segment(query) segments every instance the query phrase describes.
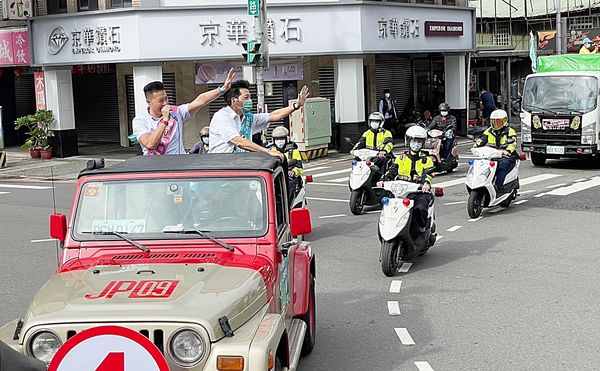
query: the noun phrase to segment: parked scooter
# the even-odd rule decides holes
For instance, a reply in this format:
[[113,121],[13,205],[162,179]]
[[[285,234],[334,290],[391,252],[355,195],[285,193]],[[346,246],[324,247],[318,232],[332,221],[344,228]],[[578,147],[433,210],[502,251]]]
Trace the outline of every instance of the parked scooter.
[[[430,152],[429,153],[433,158],[437,173],[451,173],[458,165],[458,148],[456,144],[455,136],[453,130],[447,130],[446,132],[436,129],[428,130],[428,137],[423,150]],[[453,142],[453,146],[447,158],[442,158],[441,154],[443,146],[443,139],[454,141]]]
[[525,159],[525,155],[521,155],[517,161],[515,166],[506,177],[504,187],[507,191],[499,196],[494,185],[497,168],[498,160],[502,159],[502,150],[489,147],[481,147],[470,150],[478,158],[469,160],[470,167],[467,173],[466,180],[466,186],[469,196],[467,206],[468,213],[471,218],[478,218],[485,207],[486,208],[493,207],[499,205],[505,208],[518,196],[519,184],[518,172],[520,161]]
[[420,184],[403,180],[396,180],[383,183],[386,194],[382,199],[383,208],[381,214],[378,227],[378,233],[381,244],[380,259],[383,274],[389,277],[393,276],[403,261],[411,260],[415,256],[423,256],[437,240],[434,203],[436,197],[443,197],[443,188],[433,188],[433,198],[428,211],[428,221],[426,229],[427,236],[425,246],[417,247],[414,242],[417,236],[411,236],[412,209],[414,204],[413,200],[406,198],[409,194],[424,191],[419,190]]
[[365,206],[381,206],[380,200],[384,195],[384,189],[375,186],[378,179],[377,175],[380,169],[369,160],[377,155],[379,151],[367,149],[354,150],[352,154],[362,161],[352,160],[352,170],[349,176],[349,185],[351,193],[350,198],[350,209],[353,215],[361,215]]

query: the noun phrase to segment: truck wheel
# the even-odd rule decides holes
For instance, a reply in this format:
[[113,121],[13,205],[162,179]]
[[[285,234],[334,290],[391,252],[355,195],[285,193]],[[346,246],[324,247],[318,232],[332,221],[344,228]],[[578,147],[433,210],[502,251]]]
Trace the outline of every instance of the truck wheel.
[[470,218],[475,219],[479,217],[483,209],[483,205],[484,193],[480,191],[472,191],[469,195],[467,208]]
[[364,192],[361,190],[355,190],[357,191],[352,191],[350,198],[350,209],[353,215],[361,215],[364,207]]
[[544,166],[546,162],[546,158],[544,155],[535,153],[531,153],[531,161],[534,166]]
[[303,343],[301,352],[301,356],[305,356],[311,353],[313,349],[315,344],[316,326],[316,312],[315,289],[315,280],[314,275],[311,274],[310,278],[309,295],[309,300],[307,313],[300,318],[307,324],[307,328]]
[[382,271],[386,277],[393,277],[397,270],[398,264],[398,259],[399,247],[397,241],[383,241],[381,245],[381,256],[382,258],[381,263]]

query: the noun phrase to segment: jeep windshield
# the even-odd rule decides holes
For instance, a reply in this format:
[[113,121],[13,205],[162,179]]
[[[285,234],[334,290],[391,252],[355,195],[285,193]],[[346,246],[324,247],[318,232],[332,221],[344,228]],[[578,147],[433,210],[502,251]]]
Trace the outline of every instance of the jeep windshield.
[[188,179],[182,178],[150,180],[143,179],[110,181],[96,181],[85,183],[81,190],[75,214],[73,237],[77,240],[87,241],[94,240],[117,240],[115,236],[104,232],[114,232],[126,234],[129,239],[177,239],[198,238],[198,234],[176,234],[167,232],[174,230],[193,230],[210,231],[210,235],[217,238],[230,237],[260,237],[267,233],[267,210],[265,182],[260,177],[237,178],[198,178]]
[[596,77],[590,76],[537,76],[528,78],[524,88],[522,105],[525,110],[529,112],[541,113],[566,114],[581,114],[589,112],[595,109],[597,104],[598,88],[598,82]]

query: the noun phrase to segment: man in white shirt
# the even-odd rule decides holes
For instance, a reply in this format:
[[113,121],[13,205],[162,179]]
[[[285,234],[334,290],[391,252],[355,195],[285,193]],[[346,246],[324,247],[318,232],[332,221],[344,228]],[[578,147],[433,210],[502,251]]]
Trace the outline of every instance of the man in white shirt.
[[232,84],[230,89],[224,96],[227,106],[215,113],[210,123],[210,144],[209,153],[261,152],[283,159],[284,155],[278,151],[274,152],[252,142],[252,135],[267,129],[269,122],[277,122],[288,116],[294,111],[302,107],[309,95],[308,88],[304,85],[298,96],[298,102],[270,113],[253,114],[251,95],[249,90],[250,84],[245,80],[238,80]]
[[148,106],[147,111],[135,117],[132,123],[133,133],[142,147],[144,155],[169,155],[186,153],[183,142],[183,123],[191,118],[201,109],[216,99],[230,88],[235,73],[233,67],[229,72],[224,84],[216,89],[200,94],[194,101],[178,106],[172,106],[168,104],[168,98],[163,84],[159,81],[151,82],[144,87],[144,92]]

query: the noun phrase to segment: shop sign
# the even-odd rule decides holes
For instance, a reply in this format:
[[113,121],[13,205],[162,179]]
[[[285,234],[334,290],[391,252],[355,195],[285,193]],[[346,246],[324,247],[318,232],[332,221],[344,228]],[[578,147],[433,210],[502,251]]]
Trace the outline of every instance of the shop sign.
[[[195,64],[195,84],[219,84],[224,82],[228,73],[231,68],[235,68],[236,74],[243,75],[243,66],[246,64],[240,63],[233,64],[227,63],[214,64],[209,63],[205,64]],[[303,61],[271,61],[269,68],[264,68],[264,81],[291,81],[303,79]]]
[[403,38],[420,37],[420,32],[419,19],[412,19],[406,18],[402,19],[398,18],[381,18],[378,22],[378,37],[382,39],[389,38]]
[[11,66],[30,65],[30,52],[28,30],[26,29],[9,29],[7,30],[0,30],[0,66]]
[[112,74],[116,72],[116,68],[114,64],[90,64],[86,65],[76,65],[72,67],[72,74],[77,75],[99,75]]
[[445,37],[452,36],[463,36],[464,32],[464,26],[462,22],[449,22],[429,21],[425,21],[425,36],[441,36]]
[[[594,29],[580,30],[571,30],[568,36],[567,41],[567,53],[579,53],[582,48],[585,48],[583,41],[585,38],[589,38],[592,41],[589,50],[590,52],[594,52],[600,45],[600,28],[592,28]],[[595,52],[598,53],[598,51]]]
[[36,110],[43,110],[47,109],[46,93],[45,88],[45,78],[44,71],[34,71],[34,84],[36,104]]
[[[240,43],[248,40],[254,37],[250,33],[251,28],[245,19],[237,18],[234,18],[226,20],[224,25],[218,21],[214,22],[213,19],[208,19],[206,22],[199,24],[201,41],[201,45],[206,47],[221,46],[225,38],[231,42],[240,45]],[[281,18],[276,22],[271,18],[267,19],[266,26],[266,36],[270,43],[276,43],[278,38],[286,42],[301,41],[301,18],[288,17]],[[225,36],[221,36],[223,31],[225,32]]]
[[538,31],[538,50],[543,50],[553,52],[556,50],[556,31]]
[[25,20],[33,15],[32,4],[33,0],[2,0],[2,13],[4,19],[15,20]]
[[116,53],[121,52],[121,41],[120,26],[99,26],[97,27],[88,27],[75,29],[68,35],[62,27],[55,27],[50,33],[48,37],[48,52],[53,55],[59,54],[70,41],[72,55],[89,54],[97,54]]

